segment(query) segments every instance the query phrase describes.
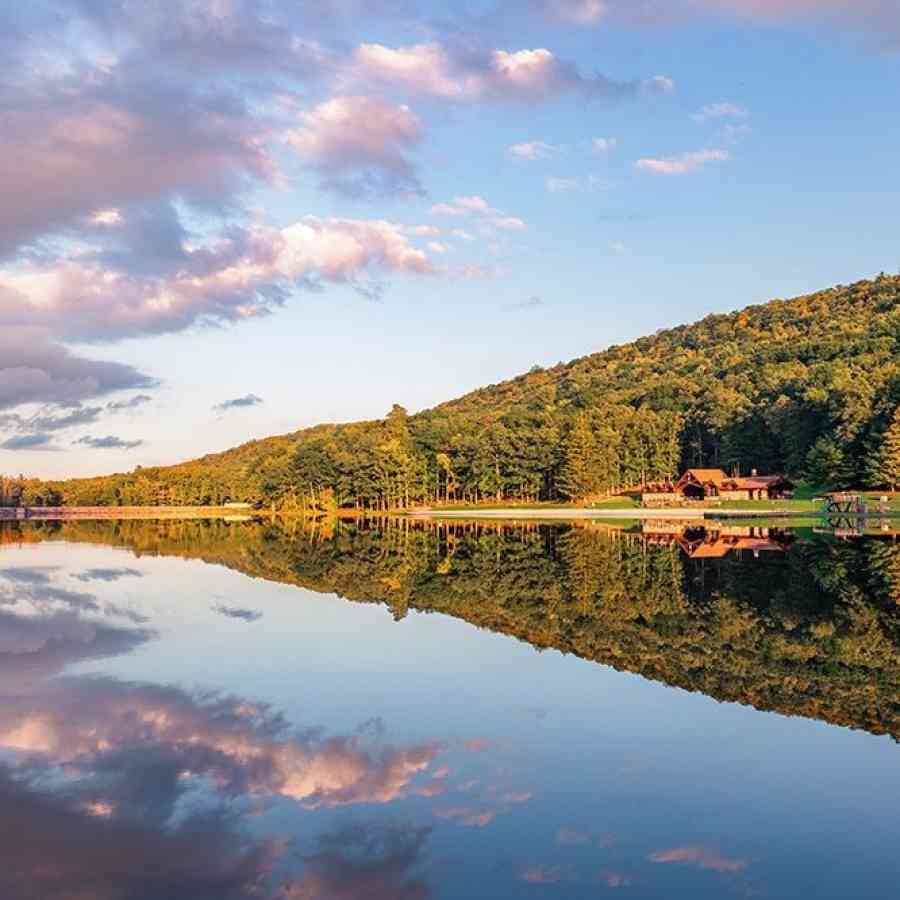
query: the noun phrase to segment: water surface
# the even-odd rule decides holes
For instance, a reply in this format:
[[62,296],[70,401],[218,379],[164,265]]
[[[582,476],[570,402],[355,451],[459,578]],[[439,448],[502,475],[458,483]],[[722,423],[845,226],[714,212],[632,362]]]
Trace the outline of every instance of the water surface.
[[900,545],[890,537],[840,539],[808,529],[693,529],[670,523],[507,526],[499,523],[289,525],[129,522],[7,525],[0,529],[0,810],[4,826],[0,896],[47,900],[398,898],[597,897],[616,891],[633,898],[882,898],[894,896],[899,873],[897,739],[900,734]]

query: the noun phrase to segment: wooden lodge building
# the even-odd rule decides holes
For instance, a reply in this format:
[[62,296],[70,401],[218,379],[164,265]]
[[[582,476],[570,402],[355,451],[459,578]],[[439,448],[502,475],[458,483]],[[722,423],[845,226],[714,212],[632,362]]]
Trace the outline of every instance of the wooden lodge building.
[[793,494],[794,484],[786,476],[780,475],[759,476],[755,471],[749,476],[729,476],[724,470],[717,468],[690,468],[674,483],[652,484],[646,485],[642,493],[643,506],[667,506],[685,503],[712,502],[727,500],[773,500],[790,499]]

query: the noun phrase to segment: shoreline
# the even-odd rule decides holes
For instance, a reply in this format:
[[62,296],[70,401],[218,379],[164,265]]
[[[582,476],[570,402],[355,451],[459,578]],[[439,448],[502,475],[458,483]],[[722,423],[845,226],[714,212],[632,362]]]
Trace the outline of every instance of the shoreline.
[[149,506],[111,507],[0,507],[0,522],[93,520],[138,519],[163,520],[182,519],[228,519],[238,521],[248,520],[254,517],[254,511],[248,507],[171,507]]
[[[770,509],[719,509],[714,507],[650,509],[643,508],[600,509],[551,508],[543,509],[517,509],[512,507],[503,509],[467,510],[437,510],[425,509],[409,511],[407,515],[413,518],[466,518],[470,519],[487,518],[510,519],[630,519],[634,520],[653,519],[682,519],[687,520],[769,518],[825,518],[820,511],[810,510]],[[870,517],[879,518],[891,517],[889,513]]]

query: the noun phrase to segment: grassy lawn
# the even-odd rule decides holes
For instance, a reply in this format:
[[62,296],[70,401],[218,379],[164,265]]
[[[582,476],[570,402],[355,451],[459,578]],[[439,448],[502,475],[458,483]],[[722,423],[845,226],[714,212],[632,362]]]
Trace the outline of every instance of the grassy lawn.
[[577,504],[562,501],[527,503],[510,502],[475,504],[443,504],[431,505],[427,508],[436,511],[460,511],[479,510],[484,511],[513,509],[522,510],[534,510],[568,508],[580,508]]
[[623,509],[640,508],[640,501],[629,495],[610,497],[601,501],[577,504],[563,501],[553,501],[533,503],[520,503],[512,501],[507,502],[479,504],[442,504],[428,507],[435,511],[465,511],[518,510],[567,509]]
[[712,501],[708,504],[710,508],[733,509],[782,509],[794,511],[820,511],[823,505],[821,500],[815,501],[811,499],[792,499],[790,500],[742,500]]
[[[496,502],[481,504],[441,504],[429,507],[435,511],[452,511],[461,512],[474,511],[564,509],[611,510],[642,509],[639,496],[632,493],[579,504],[561,501],[538,502],[534,503]],[[804,512],[817,514],[823,511],[824,496],[829,490],[799,482],[791,500],[731,500],[721,501],[711,500],[701,505],[705,508],[727,510],[743,509],[752,510],[771,510],[788,511],[793,513]],[[888,510],[900,514],[900,493],[891,495],[884,491],[848,491],[862,494],[868,503],[870,511],[877,511],[882,496],[888,496]],[[688,507],[673,506],[669,509],[679,509]],[[665,507],[660,507],[660,513],[664,512]]]

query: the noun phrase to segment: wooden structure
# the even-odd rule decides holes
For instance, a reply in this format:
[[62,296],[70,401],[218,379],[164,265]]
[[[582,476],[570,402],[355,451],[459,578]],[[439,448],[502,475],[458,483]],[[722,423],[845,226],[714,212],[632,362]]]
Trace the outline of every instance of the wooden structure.
[[863,495],[843,492],[828,494],[823,512],[826,516],[840,518],[859,516],[864,516],[868,513],[866,503]]
[[794,484],[786,476],[780,475],[759,476],[755,471],[749,476],[729,476],[722,468],[690,468],[676,482],[647,485],[642,494],[643,506],[662,506],[687,503],[699,503],[724,500],[769,500],[790,499],[793,495]]
[[740,556],[747,551],[756,559],[764,552],[784,553],[794,540],[793,533],[787,529],[751,526],[699,526],[674,523],[648,521],[643,524],[642,532],[646,542],[651,545],[666,545],[677,544],[690,559],[720,559],[735,551]]

